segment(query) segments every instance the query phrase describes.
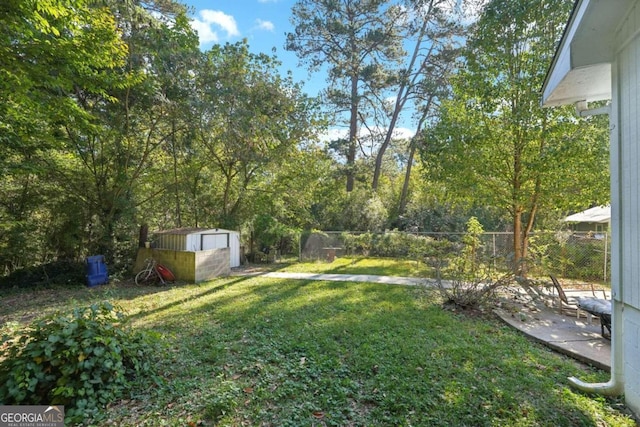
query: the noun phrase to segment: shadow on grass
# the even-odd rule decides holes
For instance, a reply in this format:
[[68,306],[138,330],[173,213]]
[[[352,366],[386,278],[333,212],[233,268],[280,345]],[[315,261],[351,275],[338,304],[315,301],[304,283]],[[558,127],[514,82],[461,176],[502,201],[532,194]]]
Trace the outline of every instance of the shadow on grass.
[[[272,279],[250,276],[236,276],[201,284],[152,288],[110,285],[102,288],[75,290],[59,295],[41,295],[27,311],[34,313],[47,298],[70,307],[83,301],[107,299],[120,301],[134,313],[130,317],[141,328],[150,328],[162,334],[168,348],[160,367],[168,381],[166,385],[128,402],[132,419],[120,421],[122,425],[135,425],[160,413],[170,425],[180,424],[184,413],[206,424],[235,425],[422,425],[547,425],[559,426],[636,425],[615,409],[616,402],[590,398],[567,388],[566,376],[578,376],[589,381],[605,381],[607,373],[585,370],[570,360],[531,342],[501,323],[487,319],[471,319],[442,309],[436,294],[423,288],[390,286],[381,284]],[[118,413],[108,414],[118,424]]]
[[181,336],[181,343],[200,368],[199,377],[203,382],[194,395],[218,396],[226,386],[234,390],[222,408],[204,400],[200,410],[222,424],[250,420],[254,424],[281,425],[311,425],[320,420],[333,425],[511,425],[597,426],[601,415],[612,411],[603,400],[598,414],[591,399],[567,389],[566,378],[578,369],[574,363],[530,342],[507,327],[487,319],[467,319],[441,309],[439,304],[427,291],[382,285],[255,278],[249,281],[232,281],[198,296],[198,304],[189,304],[155,325],[175,330],[185,323],[184,315],[190,317],[189,333]]
[[[225,280],[218,280],[204,285],[204,291],[199,293],[191,294],[183,298],[175,300],[149,310],[145,310],[129,316],[130,320],[134,320],[145,317],[159,314],[166,311],[184,304],[195,301],[201,298],[205,298],[210,295],[224,291],[226,289],[244,281],[251,279],[251,276],[239,276],[234,278]],[[191,285],[195,287],[200,285]]]
[[[162,286],[151,286],[137,285],[130,281],[112,282],[104,285],[93,287],[80,286],[76,287],[60,287],[23,290],[13,292],[9,295],[2,295],[0,309],[0,323],[15,322],[26,323],[36,318],[58,311],[63,311],[69,309],[70,304],[75,307],[105,300],[122,304],[126,301],[134,301],[141,298],[166,295],[170,295],[193,286],[198,287],[202,285],[189,285],[182,283],[170,284]],[[191,295],[185,298],[178,299],[149,311],[139,312],[128,316],[134,320],[152,314],[156,314],[184,303],[190,300],[223,290],[237,283],[250,279],[250,276],[239,276],[230,280],[221,279],[201,286],[207,290],[198,295]]]

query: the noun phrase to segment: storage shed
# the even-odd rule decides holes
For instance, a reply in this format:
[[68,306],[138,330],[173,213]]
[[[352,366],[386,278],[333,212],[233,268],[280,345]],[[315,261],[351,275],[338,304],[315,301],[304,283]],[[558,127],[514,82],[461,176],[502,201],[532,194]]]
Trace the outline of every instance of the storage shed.
[[159,249],[181,251],[191,251],[193,252],[224,248],[229,248],[229,268],[240,267],[240,237],[239,232],[235,231],[216,228],[215,229],[195,228],[180,228],[155,233],[153,245],[154,249]]
[[237,231],[218,229],[190,228],[182,228],[163,231],[154,233],[154,238],[149,247],[139,248],[135,267],[137,272],[143,268],[145,259],[152,258],[169,268],[174,274],[177,279],[197,283],[230,274],[231,268],[240,266],[240,237]]

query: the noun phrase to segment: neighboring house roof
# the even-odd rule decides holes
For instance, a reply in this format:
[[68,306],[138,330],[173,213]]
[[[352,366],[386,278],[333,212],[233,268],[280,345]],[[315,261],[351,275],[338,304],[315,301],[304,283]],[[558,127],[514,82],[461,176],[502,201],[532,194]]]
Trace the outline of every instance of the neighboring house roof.
[[611,64],[615,55],[614,42],[615,30],[633,3],[633,0],[576,0],[572,14],[545,80],[542,90],[542,105],[549,106],[571,104],[581,101],[593,101],[611,99]]
[[610,222],[611,214],[611,210],[610,206],[597,206],[575,214],[568,216],[563,220],[566,222],[597,223],[606,223]]

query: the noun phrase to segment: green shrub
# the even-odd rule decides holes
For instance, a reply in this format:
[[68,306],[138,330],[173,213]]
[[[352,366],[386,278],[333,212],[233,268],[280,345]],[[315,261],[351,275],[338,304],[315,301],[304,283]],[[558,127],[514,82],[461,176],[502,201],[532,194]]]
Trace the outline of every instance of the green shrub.
[[383,233],[361,233],[357,234],[343,233],[341,235],[342,244],[346,255],[356,255],[382,257],[407,258],[422,260],[426,257],[430,257],[436,254],[441,254],[446,247],[451,247],[450,243],[446,240],[440,241],[428,236],[422,236],[409,233],[394,231],[390,231]]
[[569,231],[551,233],[537,233],[530,240],[530,256],[534,266],[531,272],[543,276],[552,273],[561,277],[589,281],[602,280],[605,270],[610,272],[610,259],[607,258],[606,268],[604,259],[605,253],[610,253],[609,249],[604,246],[609,243],[589,235],[575,234]]
[[85,280],[85,267],[83,263],[74,261],[60,260],[45,264],[29,267],[14,271],[9,275],[0,278],[0,289],[5,288],[12,288],[16,287],[25,288],[43,286],[68,285],[83,285]]
[[100,408],[122,395],[131,385],[133,380],[139,381],[154,376],[154,365],[151,357],[154,353],[154,345],[150,336],[134,332],[123,325],[124,315],[107,301],[84,308],[78,308],[67,314],[57,313],[35,322],[13,338],[3,337],[3,344],[0,350],[0,401],[4,404],[36,405],[41,404],[56,404],[65,405],[66,419],[73,422],[98,414]]
[[467,223],[467,231],[462,239],[463,245],[458,256],[441,261],[437,268],[437,286],[446,304],[465,309],[475,309],[489,306],[496,299],[498,290],[512,282],[512,273],[502,274],[497,272],[492,262],[483,262],[481,236],[484,230],[477,218],[471,217]]

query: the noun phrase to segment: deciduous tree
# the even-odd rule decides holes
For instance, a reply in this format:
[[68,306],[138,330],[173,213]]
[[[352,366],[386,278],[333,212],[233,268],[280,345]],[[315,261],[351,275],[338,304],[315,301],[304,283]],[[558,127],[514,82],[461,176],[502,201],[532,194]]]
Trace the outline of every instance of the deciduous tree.
[[[66,215],[56,215],[57,209],[62,209],[65,214],[70,212],[69,206],[62,201],[64,196],[52,181],[55,175],[50,167],[54,163],[74,163],[56,152],[65,142],[61,128],[72,123],[85,127],[93,126],[93,118],[84,108],[76,94],[82,92],[114,101],[107,93],[117,82],[110,73],[124,64],[127,50],[112,14],[108,9],[86,0],[8,0],[0,4],[0,136],[0,174],[2,172],[0,206],[0,260],[5,271],[29,265],[31,259],[47,260],[54,256],[66,256],[77,244],[72,233],[68,232],[64,238],[55,231],[56,226],[66,230],[65,224],[78,224]],[[46,250],[50,245],[59,248],[60,252]]]
[[[405,4],[404,19],[398,23],[406,45],[413,47],[394,72],[396,76],[395,100],[387,114],[389,121],[379,125],[384,129],[381,143],[377,151],[371,189],[377,192],[385,152],[392,142],[397,125],[401,117],[413,113],[416,127],[416,134],[420,133],[423,124],[427,118],[433,114],[438,98],[446,87],[446,77],[455,60],[455,56],[463,36],[464,7],[468,3],[448,0],[407,0]],[[400,202],[401,207],[405,202],[406,194]],[[415,144],[410,145],[412,154]],[[411,161],[407,169],[410,174]],[[384,109],[384,102],[379,106]]]
[[539,90],[570,10],[570,3],[555,1],[493,0],[486,6],[471,36],[465,56],[453,81],[453,97],[443,103],[439,123],[424,142],[424,157],[429,175],[445,182],[448,190],[479,203],[500,208],[512,219],[514,267],[522,273],[528,249],[528,239],[540,212],[567,208],[572,204],[604,203],[608,198],[608,161],[606,127],[600,119],[580,120],[568,109],[544,109],[540,107]]
[[168,197],[166,178],[170,177],[170,144],[175,141],[176,133],[186,128],[185,120],[177,123],[177,114],[186,104],[184,87],[190,81],[177,79],[188,74],[188,68],[194,64],[185,59],[197,52],[197,40],[186,18],[184,8],[173,1],[151,2],[134,1],[126,2],[115,1],[108,4],[127,48],[127,56],[123,65],[109,74],[116,83],[108,93],[96,95],[86,91],[77,91],[77,97],[84,110],[94,118],[90,127],[75,123],[65,123],[66,152],[77,160],[78,166],[72,174],[70,170],[60,170],[60,184],[90,219],[87,227],[88,249],[105,254],[109,260],[126,263],[131,250],[129,240],[135,235],[138,208],[153,198]]
[[302,93],[301,88],[293,82],[291,76],[282,77],[275,70],[278,64],[276,59],[263,54],[251,54],[246,42],[213,47],[206,55],[205,63],[198,73],[197,88],[199,103],[197,112],[198,120],[196,138],[203,149],[202,153],[220,175],[219,179],[207,184],[214,187],[220,211],[217,218],[224,227],[236,227],[251,214],[242,212],[252,197],[251,189],[258,190],[257,184],[274,180],[282,163],[294,160],[299,144],[315,138],[317,122],[314,103]]

